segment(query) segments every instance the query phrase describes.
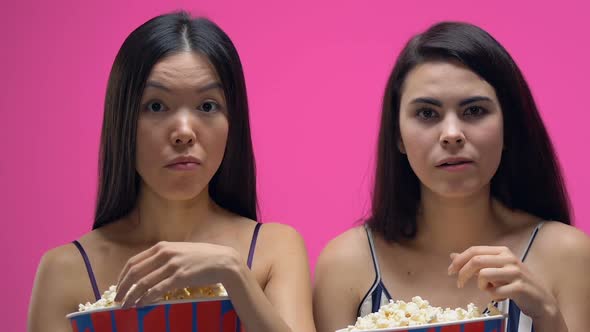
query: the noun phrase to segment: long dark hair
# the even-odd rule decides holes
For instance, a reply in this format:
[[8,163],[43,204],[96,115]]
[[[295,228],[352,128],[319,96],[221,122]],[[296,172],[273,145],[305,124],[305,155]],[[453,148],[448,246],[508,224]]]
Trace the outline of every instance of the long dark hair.
[[479,75],[495,89],[503,114],[504,124],[505,146],[499,167],[491,181],[491,195],[510,208],[524,211],[546,220],[556,220],[570,225],[569,200],[555,152],[534,101],[530,90],[521,72],[507,51],[491,36],[480,28],[467,23],[444,22],[431,26],[427,31],[412,38],[403,49],[396,62],[385,89],[379,135],[375,181],[373,192],[371,216],[365,221],[388,241],[413,238],[418,231],[416,220],[420,203],[420,181],[410,167],[407,157],[398,150],[397,143],[400,139],[399,116],[401,95],[404,81],[408,73],[419,64],[432,60],[457,61]]
[[100,146],[98,196],[93,229],[106,225],[128,214],[135,207],[140,187],[140,177],[136,170],[136,136],[139,107],[145,84],[153,66],[164,57],[184,51],[197,52],[207,57],[220,78],[228,108],[229,130],[224,158],[209,184],[209,193],[213,200],[222,207],[232,212],[257,221],[257,207],[255,165],[249,125],[249,113],[243,69],[237,52],[229,37],[214,23],[204,18],[193,19],[185,11],[158,16],[148,21],[132,32],[124,42],[115,59],[108,81]]

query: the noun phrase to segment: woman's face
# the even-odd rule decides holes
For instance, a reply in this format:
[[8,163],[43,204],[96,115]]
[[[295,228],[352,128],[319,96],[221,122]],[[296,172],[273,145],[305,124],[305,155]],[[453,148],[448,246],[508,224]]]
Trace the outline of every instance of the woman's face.
[[228,133],[228,123],[225,98],[221,84],[216,72],[205,56],[192,52],[182,52],[164,58],[154,66],[147,80],[141,103],[138,121],[137,136],[136,168],[142,179],[142,187],[166,199],[173,200],[190,200],[208,188],[208,184],[220,165],[224,155]]
[[422,184],[422,190],[426,189],[444,197],[464,197],[488,188],[489,184],[499,165],[503,148],[503,120],[502,111],[493,87],[468,68],[453,62],[434,61],[420,64],[408,73],[402,89],[399,118],[401,139],[398,143],[398,149],[407,155],[410,165]]

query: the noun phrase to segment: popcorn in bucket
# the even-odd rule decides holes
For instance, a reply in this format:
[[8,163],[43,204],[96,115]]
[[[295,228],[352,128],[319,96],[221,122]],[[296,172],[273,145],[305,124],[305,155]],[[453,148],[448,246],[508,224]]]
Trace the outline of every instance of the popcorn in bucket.
[[114,302],[116,286],[111,286],[99,301],[80,305],[80,311],[66,316],[70,321],[74,332],[208,332],[241,332],[239,320],[230,300],[222,287],[214,286],[195,288],[187,288],[169,293],[163,298],[169,300],[142,307],[135,307],[123,309]]
[[360,331],[369,332],[403,331],[410,332],[504,332],[505,327],[506,315],[502,313],[495,307],[491,306],[483,313],[473,304],[469,304],[466,309],[460,308],[454,309],[429,306],[429,302],[417,296],[413,298],[411,302],[397,301],[391,301],[380,308],[378,312],[368,314],[358,318],[356,324],[336,332],[356,332]]

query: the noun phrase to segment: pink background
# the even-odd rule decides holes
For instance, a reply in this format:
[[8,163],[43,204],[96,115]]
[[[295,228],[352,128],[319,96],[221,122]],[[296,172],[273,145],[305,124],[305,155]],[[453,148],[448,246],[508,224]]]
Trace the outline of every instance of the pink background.
[[411,35],[440,20],[462,20],[478,24],[497,38],[512,54],[528,79],[562,162],[572,200],[576,226],[590,233],[590,206],[585,200],[590,188],[586,142],[590,141],[588,102],[588,86],[590,50],[586,37],[590,27],[588,3],[582,0],[553,2],[529,1],[383,1],[333,2],[295,1],[287,6],[278,2],[213,1],[94,1],[2,1],[0,28],[2,38],[0,94],[0,217],[3,227],[0,237],[3,270],[1,282],[3,331],[24,331],[28,304],[36,267],[43,251],[76,238],[91,228],[96,187],[97,153],[106,79],[116,52],[127,35],[144,21],[158,14],[181,8],[213,19],[232,37],[244,64],[249,96],[263,220],[287,223],[298,229],[306,240],[312,265],[326,242],[349,227],[367,211],[378,118],[385,81],[400,48]]

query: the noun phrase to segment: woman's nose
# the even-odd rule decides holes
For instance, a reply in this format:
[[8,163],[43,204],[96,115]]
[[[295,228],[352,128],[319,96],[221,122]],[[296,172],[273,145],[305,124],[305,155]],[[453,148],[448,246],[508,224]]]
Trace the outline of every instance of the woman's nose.
[[443,127],[440,138],[440,143],[444,148],[451,147],[458,147],[464,145],[465,141],[465,137],[462,129],[458,119],[450,119],[443,122]]
[[194,121],[192,118],[193,116],[190,111],[179,111],[174,120],[174,126],[170,136],[171,143],[176,146],[189,145],[193,145],[196,140],[196,134],[194,128]]

